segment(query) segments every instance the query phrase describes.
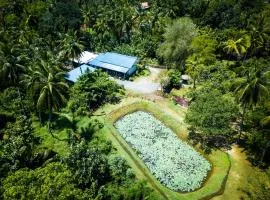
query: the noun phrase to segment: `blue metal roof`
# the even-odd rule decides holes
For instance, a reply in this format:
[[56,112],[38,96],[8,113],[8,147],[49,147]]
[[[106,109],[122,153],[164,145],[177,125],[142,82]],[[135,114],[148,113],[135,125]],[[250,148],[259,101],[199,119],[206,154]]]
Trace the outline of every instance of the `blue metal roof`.
[[116,53],[111,53],[107,52],[109,53],[104,53],[100,54],[94,59],[87,64],[91,65],[107,69],[123,73],[125,73],[136,63],[137,59],[137,57],[129,56]]
[[116,65],[111,64],[109,63],[101,62],[97,60],[92,60],[94,61],[89,62],[90,65],[102,68],[111,70],[123,73],[125,73],[130,69],[128,68]]
[[80,76],[86,72],[88,69],[91,72],[95,70],[96,69],[88,65],[84,64],[74,69],[67,73],[67,75],[66,79],[73,82],[76,82]]

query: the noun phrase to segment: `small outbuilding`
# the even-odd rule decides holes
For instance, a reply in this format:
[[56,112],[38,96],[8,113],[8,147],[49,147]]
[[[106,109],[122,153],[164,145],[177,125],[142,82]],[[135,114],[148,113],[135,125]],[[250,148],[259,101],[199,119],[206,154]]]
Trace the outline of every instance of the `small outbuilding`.
[[126,78],[133,74],[136,70],[136,66],[138,59],[137,57],[129,56],[121,54],[108,52],[109,53],[104,53],[100,54],[89,62],[87,64],[95,68],[100,68],[104,70],[110,74],[110,75],[115,76]]
[[142,2],[141,5],[141,9],[145,10],[150,8],[151,7],[149,2]]
[[189,76],[184,74],[184,75],[181,76],[181,83],[184,84],[188,84],[188,82],[190,79],[190,77]]

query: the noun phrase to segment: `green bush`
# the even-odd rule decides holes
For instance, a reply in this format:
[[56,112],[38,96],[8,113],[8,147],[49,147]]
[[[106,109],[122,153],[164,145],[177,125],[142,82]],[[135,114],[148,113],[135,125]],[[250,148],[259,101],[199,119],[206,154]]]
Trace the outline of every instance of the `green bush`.
[[93,148],[89,149],[85,142],[83,140],[82,142],[71,146],[71,152],[69,156],[65,159],[65,163],[67,164],[70,169],[72,169],[74,178],[76,183],[80,188],[84,189],[88,188],[92,185],[93,181],[97,187],[98,186],[102,185],[107,182],[108,182],[110,175],[109,171],[109,167],[107,157],[98,150],[99,149]]
[[137,77],[144,76],[146,76],[150,74],[150,72],[146,65],[141,63],[139,63],[136,65],[137,69],[135,74],[129,78],[129,80],[133,80]]
[[69,103],[69,107],[72,112],[76,112],[78,114],[84,114],[88,111],[92,111],[107,103],[118,103],[124,94],[124,88],[118,85],[114,80],[110,79],[107,73],[103,72],[99,70],[95,70],[97,71],[87,73],[80,77],[80,78],[71,89],[71,97]]
[[17,171],[6,178],[3,182],[3,188],[4,190],[3,195],[3,199],[9,200],[18,199],[30,199],[34,200],[47,199],[58,199],[62,200],[69,199],[90,199],[86,191],[83,191],[75,187],[76,186],[72,183],[73,179],[73,173],[69,170],[62,164],[57,162],[49,164],[44,167],[33,170],[22,169]]
[[163,90],[165,93],[169,93],[173,88],[178,89],[180,89],[181,85],[181,74],[178,70],[174,70],[172,69],[167,72],[167,76],[161,80],[161,84],[163,88]]

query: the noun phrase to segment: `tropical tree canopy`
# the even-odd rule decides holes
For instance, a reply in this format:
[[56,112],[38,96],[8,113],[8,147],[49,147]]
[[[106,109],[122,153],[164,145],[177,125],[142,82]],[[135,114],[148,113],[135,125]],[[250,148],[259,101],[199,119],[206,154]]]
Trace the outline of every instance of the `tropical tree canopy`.
[[38,111],[45,112],[52,114],[53,111],[57,111],[67,102],[68,90],[68,85],[64,81],[65,73],[61,71],[54,66],[51,66],[43,61],[31,67],[27,75],[26,74],[22,83],[24,83],[26,87],[30,89],[32,93],[31,93]]
[[270,79],[270,73],[269,69],[265,68],[268,66],[263,66],[264,63],[263,60],[250,60],[246,65],[247,67],[246,76],[242,78],[240,82],[238,87],[236,89],[237,94],[238,92],[238,97],[239,101],[250,106],[256,106],[259,102],[263,100],[268,96],[269,96]]
[[174,67],[179,69],[183,69],[184,67],[184,62],[186,58],[192,51],[191,45],[192,39],[196,36],[197,32],[197,30],[196,26],[191,19],[187,18],[180,18],[179,20],[173,21],[171,25],[167,26],[164,36],[164,41],[160,46],[158,50],[158,55],[164,59],[167,63],[173,65],[170,67]]
[[233,103],[233,99],[229,96],[223,96],[218,90],[215,90],[200,94],[196,99],[191,105],[189,109],[187,114],[186,119],[194,128],[199,130],[206,134],[211,135],[229,135],[232,131],[230,123],[235,119],[237,113],[237,109],[235,104]]
[[[270,141],[270,58],[270,5],[268,0],[155,0],[147,1],[113,0],[0,0],[0,199],[57,199],[124,200],[197,199],[215,195],[218,187],[226,186],[220,199],[270,199],[269,187]],[[199,148],[210,155],[205,155],[213,169],[210,174],[204,173],[205,179],[199,179],[192,170],[199,159],[194,159],[181,151],[188,162],[176,166],[178,171],[189,171],[191,175],[183,183],[181,173],[172,183],[173,171],[155,170],[164,167],[168,169],[175,164],[174,155],[169,151],[177,139],[175,135],[171,143],[164,146],[161,140],[168,141],[160,129],[148,124],[149,116],[144,120],[132,120],[123,128],[145,132],[149,128],[154,130],[158,139],[149,141],[156,147],[159,145],[167,148],[158,148],[163,157],[172,161],[165,164],[151,162],[152,172],[161,171],[157,177],[162,177],[160,184],[153,180],[151,189],[147,181],[152,179],[148,171],[138,166],[134,168],[131,161],[146,152],[129,152],[135,150],[123,144],[119,135],[115,134],[113,119],[126,114],[127,108],[135,109],[140,108],[150,109],[156,117],[168,125],[171,131],[187,127],[188,132],[186,150],[190,149],[190,145],[196,144],[195,154]],[[106,52],[113,52],[139,57],[136,72],[125,80],[118,80],[105,72],[97,69],[93,72],[86,72],[74,83],[68,81],[65,76],[72,68],[79,67],[74,61],[81,56],[84,51],[100,54]],[[206,183],[197,185],[200,189],[193,192],[183,194],[170,191],[164,184],[169,183],[189,186],[202,181]],[[142,140],[138,140],[137,144],[149,151],[151,156],[145,157],[145,165],[154,154],[147,145],[142,145]],[[119,82],[137,86],[142,90],[124,89]],[[230,153],[226,154],[219,150],[233,148]],[[145,94],[148,86],[156,92]],[[197,165],[196,170],[200,171],[203,166]],[[140,129],[140,125],[146,124],[146,128]],[[143,136],[151,137],[147,133]]]
[[230,39],[223,43],[224,47],[223,49],[229,54],[233,55],[240,56],[247,52],[248,49],[251,45],[250,36],[248,35],[244,35],[240,38],[235,40],[234,39]]

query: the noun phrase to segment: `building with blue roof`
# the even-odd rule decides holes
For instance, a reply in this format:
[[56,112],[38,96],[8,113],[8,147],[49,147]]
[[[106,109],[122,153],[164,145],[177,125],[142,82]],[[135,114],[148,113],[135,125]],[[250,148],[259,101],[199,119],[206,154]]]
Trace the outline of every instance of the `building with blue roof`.
[[136,64],[138,60],[138,58],[136,57],[124,55],[116,53],[111,53],[107,52],[109,53],[102,53],[97,56],[91,60],[87,63],[83,64],[67,73],[66,79],[72,82],[76,82],[81,75],[85,73],[86,73],[87,70],[91,72],[98,68],[100,68],[104,70],[110,74],[110,75],[115,76],[126,78],[133,74],[136,70]]
[[116,53],[106,52],[108,53],[104,53],[100,54],[95,58],[89,62],[87,64],[95,68],[100,68],[106,71],[110,74],[114,76],[118,76],[126,78],[133,74],[136,70],[136,64],[138,60],[138,58],[136,57],[124,55]]
[[72,82],[76,82],[80,76],[88,71],[92,72],[93,71],[96,69],[86,64],[84,64],[74,69],[67,73],[66,79]]

